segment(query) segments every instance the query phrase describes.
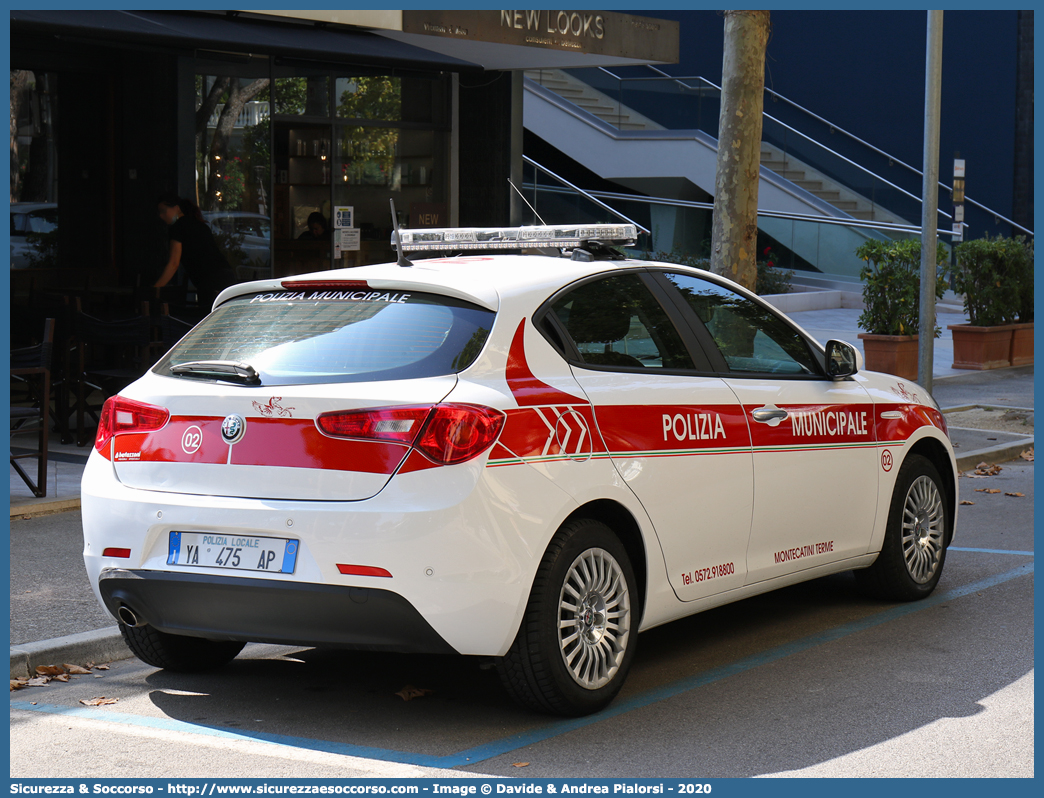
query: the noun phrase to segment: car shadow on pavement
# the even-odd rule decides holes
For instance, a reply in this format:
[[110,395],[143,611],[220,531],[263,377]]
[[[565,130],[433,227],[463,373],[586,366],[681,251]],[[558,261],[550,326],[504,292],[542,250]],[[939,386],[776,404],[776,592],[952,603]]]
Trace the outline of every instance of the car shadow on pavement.
[[[150,673],[146,679],[152,704],[168,718],[309,749],[342,746],[344,752],[381,759],[460,767],[485,773],[533,777],[592,776],[755,776],[804,769],[892,740],[941,720],[972,717],[984,712],[982,700],[1013,684],[1032,670],[1032,635],[1025,635],[1024,623],[998,624],[994,619],[1011,605],[1025,601],[1026,580],[1011,580],[972,596],[925,605],[894,605],[863,598],[849,573],[809,582],[692,616],[642,634],[633,670],[620,696],[603,713],[579,720],[553,719],[517,708],[504,693],[488,659],[303,649],[251,659],[251,647],[225,669],[207,674]],[[950,583],[944,578],[938,593],[944,600]],[[521,759],[529,762],[523,774],[514,765]],[[472,762],[463,754],[478,752]]]

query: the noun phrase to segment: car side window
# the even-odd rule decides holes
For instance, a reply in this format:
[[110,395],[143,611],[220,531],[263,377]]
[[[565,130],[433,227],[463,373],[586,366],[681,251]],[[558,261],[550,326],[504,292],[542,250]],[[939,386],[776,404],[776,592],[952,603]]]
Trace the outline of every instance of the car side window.
[[666,273],[667,279],[676,286],[682,296],[703,323],[725,360],[731,372],[812,375],[819,373],[815,360],[805,339],[782,319],[756,303],[725,287],[690,275]]
[[552,305],[552,310],[575,344],[585,364],[597,367],[664,369],[694,369],[693,362],[676,327],[637,273],[616,275],[584,284],[562,296]]

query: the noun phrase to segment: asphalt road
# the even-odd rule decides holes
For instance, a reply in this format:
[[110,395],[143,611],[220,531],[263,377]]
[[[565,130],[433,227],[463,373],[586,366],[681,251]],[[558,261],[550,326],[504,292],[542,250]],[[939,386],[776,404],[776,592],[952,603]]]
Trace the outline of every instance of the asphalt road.
[[89,584],[82,557],[83,543],[80,511],[76,510],[26,519],[10,519],[11,570],[10,644],[28,643],[113,626],[115,622],[96,600]]
[[945,409],[967,405],[986,404],[995,404],[1001,406],[1030,408],[1034,406],[1034,366],[1020,368],[1000,369],[989,371],[970,371],[966,374],[934,381],[932,393],[933,397],[940,406]]
[[[478,775],[517,777],[782,777],[787,776],[1018,777],[1033,776],[1033,465],[1006,464],[998,476],[962,479],[958,531],[938,590],[928,601],[894,606],[861,597],[849,574],[830,577],[700,614],[641,634],[635,665],[623,692],[608,710],[590,718],[564,722],[524,712],[509,702],[487,662],[471,658],[411,656],[252,646],[222,671],[203,675],[173,675],[127,659],[100,673],[11,693],[11,777],[93,777],[236,778]],[[101,611],[90,609],[79,554],[78,513],[12,521],[12,642],[109,625]],[[88,709],[79,701],[103,696],[119,699],[115,704]],[[407,702],[396,693],[409,686],[433,691]]]

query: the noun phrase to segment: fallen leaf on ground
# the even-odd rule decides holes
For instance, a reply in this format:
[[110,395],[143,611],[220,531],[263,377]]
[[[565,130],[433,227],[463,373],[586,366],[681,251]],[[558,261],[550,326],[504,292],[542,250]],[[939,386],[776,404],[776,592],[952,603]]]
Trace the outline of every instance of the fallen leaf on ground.
[[962,500],[959,505],[974,505],[974,502],[967,500]]
[[1026,461],[1030,462],[1034,462],[1034,450],[1030,450],[1024,451],[1020,454],[1020,458]]
[[108,665],[92,665],[93,669],[98,670],[108,670],[110,669]]
[[1020,492],[1006,492],[1005,494],[1006,496],[1017,497],[1024,497],[1024,494]]
[[982,492],[990,494],[998,494],[1002,492],[1001,490],[997,489],[984,488],[982,489],[975,489],[975,492]]
[[514,767],[520,768],[529,766],[531,764],[528,762],[518,762],[511,765]]
[[80,675],[91,674],[90,670],[81,666],[67,663],[62,666],[67,673]]
[[35,668],[36,675],[55,677],[67,673],[63,666],[57,665],[42,665]]
[[22,689],[28,687],[28,679],[21,678],[17,679],[10,679],[10,690],[12,691]]
[[422,697],[433,693],[435,691],[428,689],[415,687],[411,685],[407,685],[402,689],[394,694],[398,695],[403,698],[404,701],[409,701],[415,698]]
[[43,686],[49,683],[51,677],[43,676],[40,676],[29,679],[27,682],[27,685],[32,686]]
[[69,674],[62,673],[54,677],[53,676],[53,680],[64,682],[68,682],[71,678]]
[[90,699],[81,699],[80,703],[86,706],[92,706],[108,705],[117,703],[119,699],[117,698],[108,698],[104,696]]
[[981,463],[976,467],[975,474],[982,476],[992,476],[996,475],[1002,471],[1003,467],[993,464]]

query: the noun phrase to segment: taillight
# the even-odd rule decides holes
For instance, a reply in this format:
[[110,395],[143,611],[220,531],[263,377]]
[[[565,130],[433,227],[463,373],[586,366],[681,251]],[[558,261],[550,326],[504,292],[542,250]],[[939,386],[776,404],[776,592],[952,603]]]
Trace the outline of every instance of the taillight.
[[447,465],[462,463],[479,455],[495,442],[504,424],[505,416],[502,412],[486,407],[462,404],[441,404],[434,408],[421,436],[415,445],[419,450],[436,463]]
[[328,435],[336,437],[385,440],[410,444],[416,439],[431,409],[430,405],[420,406],[390,407],[353,411],[344,411],[321,414],[317,419],[318,428]]
[[442,465],[458,464],[478,456],[495,442],[503,426],[505,418],[503,413],[492,408],[463,404],[441,404],[433,407],[427,406],[391,407],[321,414],[317,419],[318,428],[326,434],[336,437],[392,441],[413,445],[432,461]]
[[96,436],[95,449],[102,451],[115,434],[130,432],[146,432],[161,429],[169,420],[169,411],[165,408],[131,400],[117,395],[106,400],[103,406]]

